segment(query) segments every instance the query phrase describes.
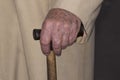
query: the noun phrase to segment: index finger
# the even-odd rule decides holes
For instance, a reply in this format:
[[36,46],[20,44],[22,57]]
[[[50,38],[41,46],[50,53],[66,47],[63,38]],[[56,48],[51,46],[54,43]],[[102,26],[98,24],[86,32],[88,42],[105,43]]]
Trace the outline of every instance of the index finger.
[[50,49],[51,35],[51,31],[49,29],[45,28],[43,29],[42,30],[40,35],[40,39],[41,49],[44,54],[47,55],[50,53]]

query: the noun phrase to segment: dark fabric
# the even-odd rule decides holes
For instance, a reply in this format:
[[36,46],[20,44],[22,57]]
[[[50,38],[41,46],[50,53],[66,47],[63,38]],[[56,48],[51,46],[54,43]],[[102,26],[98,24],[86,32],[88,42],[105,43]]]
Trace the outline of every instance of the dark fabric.
[[120,0],[105,0],[103,4],[103,6],[99,15],[96,21],[96,30],[95,47],[95,75],[94,80],[120,80]]

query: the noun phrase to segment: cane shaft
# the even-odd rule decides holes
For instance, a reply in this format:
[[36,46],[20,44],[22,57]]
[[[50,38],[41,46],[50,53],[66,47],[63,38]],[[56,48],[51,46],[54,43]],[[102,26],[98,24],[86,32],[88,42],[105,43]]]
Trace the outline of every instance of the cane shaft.
[[[51,51],[51,52],[47,57],[47,74],[48,80],[57,80],[57,76],[56,65],[56,58],[54,53],[53,52],[54,51]],[[33,32],[33,36],[34,40],[39,40],[40,39],[40,35],[41,31],[40,29],[34,29]],[[79,32],[77,36],[77,37],[82,36],[83,36],[85,30],[82,24]],[[50,49],[52,50],[52,48]]]
[[53,52],[52,50],[51,52],[47,57],[47,74],[48,80],[57,80],[57,76],[56,67],[56,58],[54,53]]

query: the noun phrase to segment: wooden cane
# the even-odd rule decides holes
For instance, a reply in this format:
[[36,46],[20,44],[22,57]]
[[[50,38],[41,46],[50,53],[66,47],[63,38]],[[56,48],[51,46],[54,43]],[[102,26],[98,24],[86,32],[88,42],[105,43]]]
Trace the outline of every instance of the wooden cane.
[[48,80],[57,80],[57,76],[56,65],[56,57],[53,51],[51,51],[51,52],[47,57],[47,74]]
[[[53,51],[52,52],[52,48],[51,46],[51,51],[49,55],[46,56],[47,66],[47,80],[57,80],[57,76],[56,65],[56,57]],[[39,40],[40,38],[40,34],[41,30],[39,29],[34,29],[33,32],[33,36],[34,40]]]
[[[57,76],[56,65],[56,57],[53,51],[52,50],[52,46],[51,48],[51,53],[50,54],[46,56],[47,62],[47,76],[48,80],[57,80]],[[34,40],[40,40],[40,34],[41,30],[39,29],[34,29],[33,32],[33,36]],[[84,25],[82,25],[79,32],[77,36],[80,37],[78,36],[83,36],[85,30],[83,26]]]

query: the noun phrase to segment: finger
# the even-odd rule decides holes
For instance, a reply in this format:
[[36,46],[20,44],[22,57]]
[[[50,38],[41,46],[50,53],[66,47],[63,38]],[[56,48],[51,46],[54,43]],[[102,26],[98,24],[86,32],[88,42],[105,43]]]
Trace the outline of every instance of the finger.
[[74,23],[73,23],[70,29],[69,41],[69,45],[73,44],[76,40],[78,31],[77,29],[77,25]]
[[40,38],[41,49],[44,54],[47,55],[50,53],[50,48],[51,34],[51,29],[49,28],[50,24],[49,26],[47,25],[43,25],[44,27],[41,32],[40,36],[41,40]]
[[61,49],[61,47],[62,35],[60,27],[56,27],[56,30],[55,28],[52,34],[52,45],[54,53],[58,56],[62,55],[61,54],[62,47]]
[[65,27],[65,28],[62,35],[63,35],[62,38],[62,49],[65,49],[69,44],[69,28]]

